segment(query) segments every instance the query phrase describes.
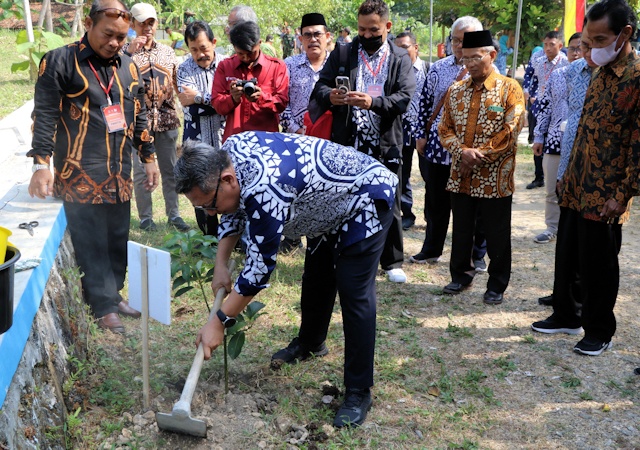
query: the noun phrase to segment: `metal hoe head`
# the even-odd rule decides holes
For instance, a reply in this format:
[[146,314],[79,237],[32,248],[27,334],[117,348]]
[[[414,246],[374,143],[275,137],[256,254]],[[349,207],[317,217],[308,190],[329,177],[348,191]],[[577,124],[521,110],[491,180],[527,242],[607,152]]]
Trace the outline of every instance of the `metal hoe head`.
[[171,414],[156,412],[156,418],[157,424],[160,429],[205,438],[207,433],[206,423],[202,420],[193,418],[189,414],[185,416],[176,413],[175,407]]

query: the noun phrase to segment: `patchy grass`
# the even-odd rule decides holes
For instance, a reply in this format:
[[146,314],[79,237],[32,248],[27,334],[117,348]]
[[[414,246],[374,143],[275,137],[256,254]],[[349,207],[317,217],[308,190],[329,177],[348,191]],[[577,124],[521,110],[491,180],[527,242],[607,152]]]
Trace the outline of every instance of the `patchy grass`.
[[17,54],[15,41],[17,32],[9,30],[0,29],[0,100],[0,120],[34,97],[34,84],[30,81],[28,72],[23,72],[11,73],[11,64],[26,59],[26,56]]
[[[141,334],[138,320],[124,319],[127,330],[125,338],[98,331],[89,371],[91,416],[82,411],[84,444],[96,448],[197,449],[220,448],[389,449],[633,448],[640,440],[636,420],[640,413],[640,377],[628,377],[640,359],[637,294],[637,286],[630,278],[640,266],[640,252],[632,241],[637,230],[632,223],[621,254],[622,286],[617,308],[621,308],[616,339],[620,346],[593,359],[572,354],[576,336],[548,336],[530,332],[530,322],[546,317],[550,310],[537,304],[537,297],[550,293],[553,276],[553,247],[534,244],[531,239],[543,225],[543,192],[523,190],[533,173],[530,153],[518,157],[518,177],[513,220],[513,276],[502,306],[486,306],[481,301],[488,275],[478,275],[472,287],[458,296],[442,296],[442,287],[450,281],[447,262],[434,265],[404,264],[410,281],[405,285],[390,284],[383,275],[378,277],[378,320],[373,409],[360,429],[334,430],[330,425],[342,399],[338,391],[329,405],[321,403],[326,385],[343,392],[342,372],[344,344],[339,302],[335,306],[327,341],[330,354],[273,372],[269,368],[270,356],[296,336],[300,318],[299,298],[304,252],[280,257],[269,287],[256,298],[266,304],[265,313],[248,333],[243,353],[230,364],[231,395],[224,397],[222,351],[217,351],[204,365],[192,405],[192,416],[206,419],[210,425],[207,439],[200,440],[157,431],[154,421],[142,427],[132,424],[130,417],[143,413],[141,386]],[[208,316],[204,302],[194,290],[173,301],[171,327],[151,322],[150,333],[152,411],[169,412],[179,397],[194,356],[196,334]],[[130,239],[159,248],[164,235],[169,232],[159,189],[154,195],[155,220],[160,229],[153,233],[140,231],[134,210]],[[405,236],[405,256],[419,252],[424,234],[421,205],[424,193],[421,183],[416,182],[414,211],[419,221]],[[309,439],[294,445],[291,424],[309,430]],[[187,223],[196,226],[191,207],[181,197],[181,212]],[[266,398],[267,406],[241,404],[238,399],[251,399]],[[450,235],[445,248],[444,261],[449,259]]]

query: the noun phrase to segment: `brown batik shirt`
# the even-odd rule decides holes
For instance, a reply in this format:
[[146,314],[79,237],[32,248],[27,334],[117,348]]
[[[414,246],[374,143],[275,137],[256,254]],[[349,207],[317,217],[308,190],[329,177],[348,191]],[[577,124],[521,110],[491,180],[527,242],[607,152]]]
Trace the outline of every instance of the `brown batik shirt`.
[[[140,83],[140,72],[130,57],[122,54],[108,61],[98,57],[89,45],[86,35],[80,41],[48,52],[41,61],[34,99],[32,148],[27,155],[34,158],[34,164],[49,164],[52,155],[55,171],[54,194],[68,202],[99,204],[110,204],[129,201],[132,195],[132,151],[135,147],[142,162],[153,162],[155,158],[153,140],[147,129],[147,120],[144,102],[144,88]],[[112,103],[121,105],[126,126],[120,131],[108,132],[101,108],[109,103],[97,77],[106,88],[113,77],[113,82],[109,94]]]
[[[140,70],[145,88],[149,130],[156,132],[162,132],[176,129],[181,125],[176,111],[175,103],[174,88],[177,84],[177,70],[179,65],[174,50],[168,46],[154,41],[150,49],[142,48],[131,56]],[[129,43],[123,47],[124,53],[128,51]]]
[[638,195],[639,189],[638,178],[640,174],[640,57],[633,51],[628,55],[610,64],[595,70],[587,92],[581,117],[568,166],[563,178],[564,182],[560,205],[578,211],[584,219],[607,222],[608,218],[600,217],[604,203],[611,198],[621,205],[625,205],[629,208],[617,221],[621,223],[628,220],[632,197]]
[[[452,157],[450,177],[447,184],[447,190],[456,193],[461,193],[480,198],[501,198],[514,194],[515,159],[517,147],[517,138],[523,126],[525,105],[522,89],[516,80],[502,76],[494,69],[478,89],[470,78],[460,81],[451,86],[446,95],[443,108],[443,115],[438,128],[440,140],[444,148],[451,153]],[[477,148],[484,156],[482,162],[473,168],[471,175],[464,177],[460,173],[463,149]]]

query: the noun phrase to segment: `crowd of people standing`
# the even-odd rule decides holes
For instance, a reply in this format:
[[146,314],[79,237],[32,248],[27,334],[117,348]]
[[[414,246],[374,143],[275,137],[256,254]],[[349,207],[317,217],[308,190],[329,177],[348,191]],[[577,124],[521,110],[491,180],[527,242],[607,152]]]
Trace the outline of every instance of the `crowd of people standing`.
[[[372,403],[376,317],[376,275],[380,266],[390,282],[405,283],[403,232],[415,224],[409,166],[415,149],[426,186],[425,205],[426,233],[421,251],[408,259],[412,264],[439,263],[452,213],[451,282],[443,287],[444,294],[457,295],[469,287],[478,273],[489,272],[483,303],[501,305],[511,277],[511,218],[517,145],[528,102],[536,120],[534,150],[540,167],[532,184],[546,187],[545,231],[534,238],[539,244],[557,240],[554,288],[546,302],[554,308],[552,316],[531,326],[541,333],[586,334],[573,350],[593,357],[610,348],[616,325],[613,309],[617,298],[621,228],[640,185],[639,59],[630,44],[637,27],[636,15],[624,0],[603,0],[588,10],[583,33],[569,37],[566,57],[557,31],[546,34],[542,53],[532,56],[524,86],[496,69],[502,49],[476,17],[458,17],[451,29],[452,54],[428,66],[419,58],[416,38],[409,30],[391,38],[390,10],[383,0],[365,0],[357,10],[358,34],[343,28],[335,51],[324,15],[312,11],[304,15],[294,36],[288,24],[282,29],[283,61],[267,38],[263,43],[256,13],[248,6],[232,7],[225,31],[234,53],[222,56],[212,29],[206,21],[191,19],[181,34],[170,30],[173,50],[155,40],[159,17],[153,5],[139,2],[129,10],[120,0],[95,0],[86,21],[87,34],[79,41],[46,54],[40,67],[35,96],[31,194],[42,198],[55,194],[63,199],[68,225],[83,277],[84,296],[102,328],[124,334],[119,315],[139,316],[119,294],[124,285],[131,199],[135,195],[141,230],[156,231],[150,195],[161,179],[168,225],[182,231],[190,229],[178,212],[179,192],[192,203],[199,228],[220,238],[212,288],[231,292],[223,307],[201,329],[195,341],[204,345],[206,359],[220,345],[226,327],[268,283],[280,250],[302,247],[301,237],[307,237],[301,299],[301,323],[297,337],[272,356],[272,367],[327,355],[326,337],[337,293],[341,303],[345,336],[344,401],[333,422],[336,427],[362,424]],[[226,264],[241,238],[247,259],[239,277],[232,283]],[[315,137],[314,125],[329,117],[326,140]],[[190,55],[179,64],[173,49],[183,46]],[[183,126],[183,154],[178,158],[178,127]],[[126,44],[128,29],[135,29],[136,37]],[[182,125],[177,112],[176,96],[183,110]]]

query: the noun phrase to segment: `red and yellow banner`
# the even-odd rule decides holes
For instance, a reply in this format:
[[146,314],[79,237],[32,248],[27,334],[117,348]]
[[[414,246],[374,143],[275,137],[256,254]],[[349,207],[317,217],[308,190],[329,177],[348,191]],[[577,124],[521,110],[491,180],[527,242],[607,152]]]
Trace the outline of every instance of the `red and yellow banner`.
[[565,44],[568,44],[568,40],[574,33],[582,31],[585,11],[585,0],[565,0],[564,29],[564,37],[566,41]]

